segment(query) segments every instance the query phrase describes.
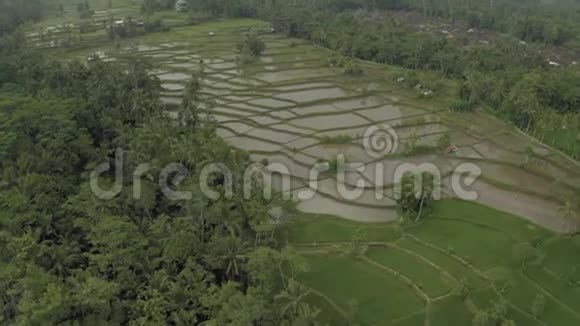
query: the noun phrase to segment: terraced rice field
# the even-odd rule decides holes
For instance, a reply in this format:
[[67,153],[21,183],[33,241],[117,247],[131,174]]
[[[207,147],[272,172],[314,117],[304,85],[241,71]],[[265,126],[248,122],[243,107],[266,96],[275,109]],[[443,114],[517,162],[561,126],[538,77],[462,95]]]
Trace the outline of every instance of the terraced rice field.
[[[580,174],[577,163],[544,146],[525,137],[510,127],[482,114],[452,114],[443,100],[419,98],[415,91],[406,89],[386,78],[389,67],[364,63],[365,76],[353,78],[328,65],[329,52],[270,32],[262,21],[234,20],[171,29],[170,33],[153,34],[127,41],[116,47],[105,41],[61,51],[68,56],[84,58],[97,51],[105,60],[129,60],[135,55],[148,59],[156,66],[151,72],[161,80],[167,115],[177,116],[176,107],[181,103],[186,83],[195,71],[204,71],[202,92],[209,104],[202,106],[204,114],[216,120],[219,135],[235,147],[248,151],[255,160],[283,164],[293,192],[300,201],[298,208],[307,214],[284,229],[285,240],[309,262],[310,271],[299,275],[299,280],[312,289],[308,300],[321,309],[320,320],[331,325],[345,324],[347,320],[355,320],[363,325],[470,325],[475,311],[489,307],[492,301],[508,300],[510,317],[520,325],[575,325],[580,323],[579,292],[576,261],[580,250],[580,239],[555,236],[551,231],[570,232],[578,226],[572,221],[561,218],[560,207],[580,190]],[[450,174],[458,164],[469,162],[481,167],[482,176],[466,189],[478,191],[477,202],[500,210],[494,210],[477,204],[447,199],[438,203],[432,218],[408,228],[377,222],[390,222],[399,219],[393,193],[394,171],[401,163],[434,163],[442,173],[445,197],[453,197]],[[356,199],[345,199],[337,189],[338,178],[331,173],[318,174],[318,192],[309,200],[297,197],[308,189],[312,167],[318,162],[335,160],[340,153],[351,163],[360,163],[364,170],[349,173],[344,182],[352,189],[361,189],[362,195]],[[391,126],[397,134],[397,151],[378,157],[363,147],[363,135],[370,126]],[[249,31],[259,32],[267,47],[265,54],[255,63],[241,64],[233,47]],[[515,245],[534,242],[545,254],[543,265],[524,268],[512,255]],[[533,316],[530,306],[539,293],[547,297],[546,309],[541,316]],[[439,142],[446,134],[459,151],[447,155]],[[363,232],[360,254],[351,254],[353,236]],[[387,198],[376,200],[377,183],[381,184]],[[463,283],[469,294],[464,298],[456,294]],[[430,148],[427,152],[415,150],[421,146]],[[321,217],[331,214],[344,219]]]
[[[482,171],[481,177],[467,189],[478,192],[478,202],[525,218],[535,223],[559,232],[568,232],[576,228],[576,223],[561,218],[560,207],[580,189],[580,174],[577,163],[522,135],[512,128],[482,114],[453,114],[438,100],[419,98],[416,92],[407,90],[386,79],[385,73],[389,68],[378,65],[364,64],[365,76],[358,78],[344,76],[341,69],[328,66],[329,53],[300,41],[263,31],[269,30],[263,22],[241,20],[175,28],[169,33],[154,34],[133,40],[119,49],[107,47],[80,51],[81,56],[97,51],[110,60],[117,58],[121,60],[132,54],[148,58],[157,66],[153,73],[161,80],[164,91],[162,100],[166,103],[168,114],[176,114],[172,108],[181,102],[185,84],[195,71],[203,70],[205,74],[202,92],[214,104],[204,106],[204,112],[217,120],[219,134],[233,146],[248,151],[257,162],[282,163],[288,170],[283,173],[291,179],[291,191],[297,196],[308,189],[313,167],[317,162],[334,162],[341,153],[348,163],[360,163],[363,170],[347,173],[343,185],[363,191],[357,199],[345,199],[337,189],[337,176],[331,172],[318,174],[318,192],[312,198],[300,201],[299,207],[303,212],[333,215],[365,222],[386,222],[398,219],[393,190],[394,172],[403,163],[433,163],[441,172],[445,196],[453,196],[450,173],[460,164],[467,162],[476,164]],[[397,136],[396,150],[378,158],[363,147],[363,135],[369,127],[386,125],[394,129]],[[241,64],[233,47],[247,32],[258,32],[267,45],[266,53],[255,63]],[[450,156],[439,143],[446,136],[459,150]],[[377,187],[384,189],[385,198],[376,199]],[[332,139],[344,139],[340,144],[332,144]],[[427,152],[415,149],[430,148]]]
[[[577,325],[580,321],[580,307],[576,304],[580,298],[580,286],[573,280],[580,280],[574,260],[580,250],[580,238],[561,238],[546,230],[532,226],[513,216],[474,203],[451,200],[446,200],[437,204],[433,216],[416,225],[402,228],[391,224],[362,224],[324,216],[306,216],[287,226],[284,232],[286,239],[297,252],[304,256],[311,269],[299,275],[299,280],[311,290],[310,302],[322,308],[321,320],[332,325],[346,325],[348,320],[355,320],[363,325],[471,325],[476,311],[488,309],[497,302],[506,301],[508,309],[507,317],[520,325]],[[518,256],[513,253],[518,244],[536,242],[536,247],[546,255],[542,263],[522,266]],[[546,297],[546,307],[540,315],[534,315],[532,308],[534,300],[539,295]],[[462,219],[452,218],[462,211],[470,211],[470,217]],[[354,238],[359,240],[358,250],[353,252],[355,245]]]

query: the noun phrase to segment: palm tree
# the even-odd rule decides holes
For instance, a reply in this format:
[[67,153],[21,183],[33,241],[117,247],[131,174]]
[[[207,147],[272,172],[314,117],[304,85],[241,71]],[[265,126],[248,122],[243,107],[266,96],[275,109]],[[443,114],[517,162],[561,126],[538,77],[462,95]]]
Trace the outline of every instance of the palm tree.
[[321,311],[320,309],[315,309],[307,306],[303,312],[304,316],[291,317],[281,322],[281,326],[318,326],[319,324],[317,318]]
[[245,254],[249,251],[249,244],[238,237],[228,237],[225,241],[226,251],[222,258],[226,264],[226,268],[225,272],[229,279],[234,279],[240,275],[240,266],[246,258]]
[[482,101],[485,97],[488,92],[488,88],[487,81],[484,75],[480,73],[471,71],[466,74],[466,85],[470,91],[469,102],[472,104],[476,104]]
[[196,126],[199,121],[199,104],[201,99],[199,93],[203,85],[202,81],[205,75],[202,64],[200,71],[193,73],[191,79],[187,83],[185,90],[185,95],[183,99],[182,107],[182,111],[180,113],[180,121],[186,125],[191,126]]
[[305,301],[310,292],[308,288],[299,283],[293,279],[289,279],[287,286],[281,293],[275,296],[275,300],[282,304],[282,315],[289,316],[294,320],[298,318],[305,317],[313,314],[313,312],[310,306]]
[[327,44],[327,36],[326,31],[322,28],[316,28],[312,34],[312,40],[315,45],[324,46],[328,45]]
[[50,244],[46,250],[49,266],[50,264],[49,270],[59,276],[66,276],[71,274],[72,270],[80,265],[83,261],[83,257],[78,243],[67,239],[63,239],[61,244],[55,244],[50,241],[46,241],[45,244]]
[[492,78],[490,81],[490,86],[489,99],[492,104],[496,106],[501,106],[507,96],[508,86],[503,78]]

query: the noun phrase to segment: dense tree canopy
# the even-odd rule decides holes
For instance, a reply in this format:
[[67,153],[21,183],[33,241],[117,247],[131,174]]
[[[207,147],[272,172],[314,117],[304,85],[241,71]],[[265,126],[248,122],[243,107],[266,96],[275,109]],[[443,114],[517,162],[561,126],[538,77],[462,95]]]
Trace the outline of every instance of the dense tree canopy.
[[[270,211],[274,208],[289,215],[293,205],[276,198],[266,201],[257,190],[249,200],[240,196],[215,199],[202,195],[199,176],[204,163],[222,162],[238,175],[250,162],[248,155],[230,148],[216,134],[212,120],[197,120],[196,124],[179,124],[163,115],[159,100],[159,81],[148,73],[146,63],[132,59],[128,64],[104,63],[56,62],[38,55],[15,50],[3,56],[2,66],[13,74],[2,76],[0,99],[0,168],[2,172],[0,201],[0,323],[23,325],[119,324],[140,325],[189,325],[203,323],[207,325],[276,325],[311,318],[316,310],[307,308],[301,310],[283,309],[295,295],[285,272],[295,261],[294,255],[280,251]],[[99,199],[92,190],[88,177],[96,165],[110,161],[113,167],[125,171],[120,195],[110,200]],[[176,188],[193,192],[190,200],[172,200],[165,196],[158,180],[162,169],[171,163],[184,164],[191,174]],[[133,173],[142,163],[150,164],[135,194]],[[99,181],[101,187],[109,189],[116,174],[109,170]],[[209,185],[217,190],[223,189],[223,177],[212,175]],[[116,148],[124,149],[123,166],[115,166]],[[241,177],[235,177],[234,188],[241,189]],[[195,110],[195,103],[189,103],[181,110]]]
[[0,36],[15,29],[18,25],[29,20],[38,20],[43,17],[47,4],[51,1],[35,0],[0,0]]

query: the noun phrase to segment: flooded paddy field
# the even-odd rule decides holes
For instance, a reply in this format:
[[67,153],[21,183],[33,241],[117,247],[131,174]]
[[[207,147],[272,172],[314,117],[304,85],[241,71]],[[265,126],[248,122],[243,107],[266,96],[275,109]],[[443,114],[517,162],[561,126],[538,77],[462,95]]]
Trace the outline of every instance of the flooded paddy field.
[[[123,60],[135,55],[147,58],[156,67],[152,72],[161,82],[163,93],[162,101],[169,106],[179,105],[187,82],[195,72],[203,71],[204,77],[201,92],[214,103],[203,111],[217,121],[218,132],[234,147],[269,158],[284,156],[287,166],[300,168],[291,170],[292,177],[307,184],[308,172],[317,161],[334,162],[341,154],[347,163],[357,163],[360,175],[366,179],[361,199],[345,199],[336,190],[337,176],[324,172],[317,177],[324,183],[325,192],[298,205],[304,212],[335,215],[358,221],[393,221],[399,218],[394,207],[382,213],[376,209],[384,203],[370,200],[368,195],[379,187],[392,192],[394,171],[403,164],[431,163],[441,171],[445,196],[456,196],[448,180],[453,168],[468,162],[481,168],[481,178],[465,188],[478,193],[477,201],[495,208],[515,214],[545,227],[562,232],[570,230],[569,222],[562,219],[557,208],[561,206],[580,189],[580,168],[549,148],[520,134],[510,127],[482,114],[454,114],[429,99],[423,99],[396,85],[381,86],[389,81],[376,77],[384,67],[376,65],[361,77],[347,77],[339,69],[328,66],[329,52],[277,34],[267,33],[264,23],[247,20],[234,25],[226,22],[176,28],[170,33],[148,35],[118,49],[98,49],[108,57]],[[243,64],[234,49],[236,42],[251,30],[259,33],[266,46],[266,51],[255,63]],[[364,147],[365,133],[372,127],[393,130],[393,150],[378,157]],[[446,145],[457,146],[457,152],[447,154]],[[382,179],[376,181],[378,168]],[[85,57],[89,52],[85,51],[78,54]],[[431,155],[422,155],[426,149]]]

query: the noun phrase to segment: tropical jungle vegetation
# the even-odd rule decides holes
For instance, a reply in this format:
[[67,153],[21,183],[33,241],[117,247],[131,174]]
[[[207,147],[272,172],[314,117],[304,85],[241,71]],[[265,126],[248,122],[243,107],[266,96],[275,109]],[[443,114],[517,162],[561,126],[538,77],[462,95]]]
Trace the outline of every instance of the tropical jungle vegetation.
[[[148,34],[169,42],[176,0],[142,0],[123,19],[94,19],[100,8],[115,8],[115,1],[67,0],[0,0],[0,325],[383,325],[452,325],[575,325],[580,319],[580,265],[575,261],[580,247],[578,236],[559,235],[507,213],[459,200],[433,201],[434,177],[424,173],[421,189],[415,189],[414,174],[403,176],[401,198],[393,204],[402,214],[404,223],[359,223],[328,216],[303,214],[279,194],[264,199],[259,180],[252,179],[254,192],[244,198],[242,172],[253,163],[249,153],[235,148],[218,136],[219,121],[207,114],[205,59],[188,56],[186,65],[200,68],[186,79],[173,117],[161,99],[166,94],[151,57],[123,51],[123,60],[107,61],[97,53],[86,58],[82,42],[66,57],[31,44],[30,30],[56,17],[73,16],[85,41],[104,30],[103,46],[117,49]],[[365,78],[364,61],[391,65],[398,73],[384,72],[384,81],[446,98],[450,110],[462,115],[484,110],[576,159],[580,156],[580,70],[575,63],[554,62],[546,53],[580,50],[580,3],[570,0],[559,0],[548,3],[535,0],[188,0],[177,26],[224,18],[260,19],[271,24],[261,35],[232,24],[228,30],[240,29],[244,37],[225,46],[251,71],[272,46],[292,52],[297,38],[329,51],[329,58],[315,58],[353,82]],[[201,189],[200,172],[211,162],[221,162],[233,172],[233,197],[208,198]],[[449,133],[438,135],[437,145],[423,145],[413,130],[401,155],[431,154],[453,144]],[[178,164],[189,172],[185,178],[179,173],[166,175],[173,189],[192,191],[189,201],[171,201],[159,181],[169,164]],[[455,35],[439,26],[429,31],[420,26],[434,21],[496,35],[488,42]],[[109,191],[121,183],[119,195],[107,200],[95,196],[92,173],[104,164],[108,167],[96,185]],[[199,40],[208,49],[214,44],[214,25],[195,32],[181,28],[174,33]],[[359,138],[343,132],[318,139],[326,147],[350,146]],[[578,205],[573,198],[559,198],[564,216],[577,219]],[[227,176],[213,172],[207,186],[224,194]],[[282,32],[293,41],[264,42],[262,35]],[[346,162],[326,157],[330,176]],[[527,166],[539,160],[531,145],[524,150]],[[253,96],[265,91],[256,85]],[[232,62],[210,62],[225,67]],[[416,120],[406,126],[427,124]],[[210,91],[223,92],[219,85]]]
[[[42,325],[73,324],[190,325],[194,324],[223,325],[281,324],[313,317],[316,309],[304,310],[283,309],[297,296],[291,284],[285,285],[282,275],[287,267],[297,264],[292,254],[281,250],[273,232],[270,209],[284,206],[289,213],[293,206],[276,199],[265,201],[260,197],[211,200],[197,192],[194,200],[179,205],[166,199],[155,177],[166,164],[179,162],[195,172],[201,162],[223,162],[233,169],[241,169],[250,163],[247,154],[233,150],[216,136],[212,120],[181,126],[163,115],[159,101],[160,81],[147,73],[148,64],[135,58],[128,66],[96,60],[88,64],[76,61],[60,62],[45,57],[39,52],[21,47],[16,34],[3,37],[0,84],[0,150],[2,178],[0,197],[0,263],[0,324]],[[100,201],[93,195],[88,177],[90,171],[98,164],[110,161],[115,169],[126,171],[124,192],[112,201]],[[143,161],[151,162],[151,168],[141,182],[141,191],[136,201],[131,186],[133,179],[129,172]],[[125,150],[123,166],[114,166],[116,150]],[[221,188],[219,175],[213,178],[212,187]],[[189,179],[186,186],[199,184],[197,179]],[[183,110],[194,111],[196,105],[186,105]],[[100,182],[104,188],[108,183],[105,176]]]

